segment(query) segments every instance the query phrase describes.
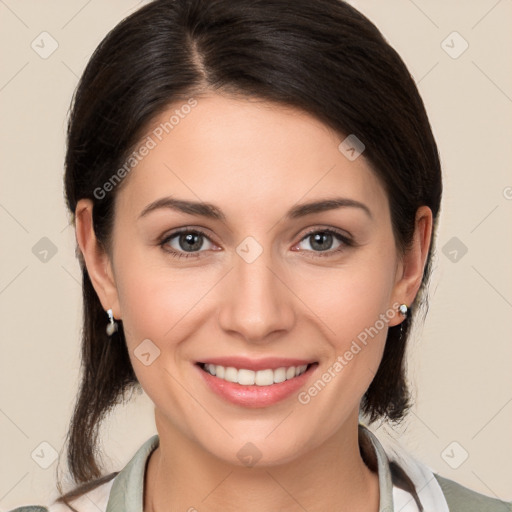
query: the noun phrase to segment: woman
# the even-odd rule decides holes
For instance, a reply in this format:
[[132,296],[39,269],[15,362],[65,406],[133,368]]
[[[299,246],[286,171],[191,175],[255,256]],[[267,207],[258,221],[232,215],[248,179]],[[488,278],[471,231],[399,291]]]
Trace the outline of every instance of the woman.
[[[73,217],[83,275],[84,311],[82,383],[68,435],[70,472],[80,486],[46,508],[23,507],[16,510],[193,511],[268,510],[433,511],[512,510],[512,505],[472,491],[438,475],[405,453],[386,453],[376,436],[364,425],[380,419],[399,422],[411,406],[403,359],[410,327],[428,281],[442,191],[441,172],[437,148],[421,98],[402,60],[364,16],[340,0],[239,0],[155,0],[122,22],[104,39],[89,62],[77,89],[69,123],[65,184],[67,203]],[[153,401],[158,434],[147,441],[123,470],[103,477],[95,457],[97,431],[104,416],[133,388],[144,390]]]

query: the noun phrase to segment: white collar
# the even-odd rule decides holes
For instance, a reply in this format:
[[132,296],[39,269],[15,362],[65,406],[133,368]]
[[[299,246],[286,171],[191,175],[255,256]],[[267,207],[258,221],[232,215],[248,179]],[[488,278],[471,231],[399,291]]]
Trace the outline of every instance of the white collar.
[[[379,440],[375,433],[371,432],[367,427],[363,425],[365,429],[380,446],[385,453],[389,462],[394,462],[401,467],[414,484],[420,503],[425,511],[434,510],[437,512],[450,512],[443,492],[436,478],[432,469],[412,456],[398,441],[388,436],[383,436]],[[403,492],[396,487],[393,487],[393,494],[396,498],[394,505],[394,510],[402,512],[417,511],[413,496],[407,492]]]

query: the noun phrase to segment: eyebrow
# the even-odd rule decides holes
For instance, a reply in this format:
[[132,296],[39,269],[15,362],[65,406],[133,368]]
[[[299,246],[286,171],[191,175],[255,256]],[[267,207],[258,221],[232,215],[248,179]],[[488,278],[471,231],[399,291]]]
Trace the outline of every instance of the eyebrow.
[[[169,209],[192,215],[200,216],[215,220],[226,221],[226,218],[221,209],[210,203],[178,199],[171,197],[163,197],[151,203],[144,208],[138,217],[139,219],[158,209]],[[285,217],[287,219],[297,219],[312,214],[347,207],[353,207],[363,210],[373,220],[373,216],[369,208],[365,204],[349,198],[337,197],[326,199],[318,200],[307,203],[300,204],[293,207],[288,211]]]

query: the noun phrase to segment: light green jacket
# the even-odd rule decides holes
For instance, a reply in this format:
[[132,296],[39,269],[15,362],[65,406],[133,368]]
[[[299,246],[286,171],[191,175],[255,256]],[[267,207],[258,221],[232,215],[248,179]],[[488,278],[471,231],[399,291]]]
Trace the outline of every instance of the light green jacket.
[[[376,436],[366,426],[360,425],[361,448],[369,460],[377,469],[379,478],[380,498],[379,512],[406,512],[410,510],[429,512],[512,512],[512,502],[507,502],[480,494],[433,472],[426,466],[411,458],[397,458],[396,453],[390,458]],[[79,512],[143,512],[144,474],[147,460],[150,454],[159,445],[159,435],[154,435],[141,446],[126,466],[112,479],[72,503]],[[25,506],[14,509],[10,512],[63,512],[71,509],[61,504],[53,504],[48,506]],[[407,481],[412,482],[417,491],[416,497],[413,489],[407,486]]]

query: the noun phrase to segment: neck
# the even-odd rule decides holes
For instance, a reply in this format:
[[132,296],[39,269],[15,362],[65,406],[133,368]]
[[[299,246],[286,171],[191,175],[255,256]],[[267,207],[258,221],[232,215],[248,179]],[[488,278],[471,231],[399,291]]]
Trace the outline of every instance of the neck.
[[169,512],[173,510],[211,512],[221,510],[228,512],[243,510],[247,512],[259,512],[263,510],[279,510],[285,512],[304,510],[311,512],[330,510],[334,511],[369,512],[379,510],[379,486],[377,473],[369,469],[362,459],[359,448],[357,421],[342,428],[320,446],[302,456],[284,464],[260,467],[241,467],[216,458],[179,431],[171,428],[159,429],[160,445],[150,456],[145,475],[144,512]]

